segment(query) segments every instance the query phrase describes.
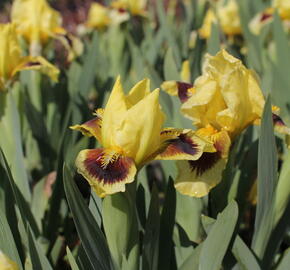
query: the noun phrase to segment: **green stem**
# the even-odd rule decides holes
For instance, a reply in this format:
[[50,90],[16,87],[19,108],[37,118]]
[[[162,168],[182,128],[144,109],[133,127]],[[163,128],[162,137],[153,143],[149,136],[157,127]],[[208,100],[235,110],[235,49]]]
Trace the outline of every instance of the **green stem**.
[[136,205],[135,201],[136,199],[136,179],[133,183],[126,185],[126,191],[122,193],[121,192],[107,197],[103,200],[103,222],[109,248],[113,258],[116,269],[126,269],[131,270],[139,269],[139,240],[138,223]]

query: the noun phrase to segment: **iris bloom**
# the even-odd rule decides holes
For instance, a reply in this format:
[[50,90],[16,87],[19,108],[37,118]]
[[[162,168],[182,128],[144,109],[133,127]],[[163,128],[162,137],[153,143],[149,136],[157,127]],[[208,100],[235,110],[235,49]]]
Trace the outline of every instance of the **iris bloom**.
[[273,20],[273,15],[276,9],[282,21],[288,21],[289,23],[290,17],[290,0],[275,0],[272,2],[272,6],[266,9],[262,12],[257,14],[251,21],[249,25],[249,27],[252,33],[258,35],[263,27],[269,23]]
[[60,71],[42,57],[23,57],[21,54],[21,49],[18,43],[15,27],[13,24],[0,24],[0,80],[0,91],[5,89],[7,85],[11,82],[18,72],[22,70],[39,70],[45,73],[49,76],[56,82]]
[[118,10],[113,8],[107,7],[101,4],[97,3],[92,3],[92,4],[89,11],[87,23],[86,22],[87,26],[91,28],[102,29],[109,26],[110,25],[119,24],[129,19],[129,15],[127,12]]
[[206,13],[202,27],[199,29],[199,33],[202,38],[207,39],[211,36],[211,27],[212,23],[219,23],[222,30],[225,34],[231,36],[238,35],[242,33],[238,9],[238,4],[237,6],[236,0],[230,0],[226,1],[218,1],[216,8],[216,14],[212,8],[208,9],[207,13]]
[[81,54],[82,50],[82,43],[78,39],[67,33],[65,29],[61,27],[62,23],[61,15],[57,11],[50,7],[46,0],[14,0],[12,7],[11,16],[12,22],[16,25],[18,33],[30,44],[30,53],[33,55],[41,55],[41,47],[45,44],[52,38],[60,40],[69,53],[68,57],[70,61],[75,55]]
[[16,263],[8,258],[4,253],[0,251],[0,269],[3,270],[17,270],[19,269]]
[[136,84],[127,95],[125,95],[119,77],[114,86],[106,106],[104,110],[100,109],[96,111],[96,117],[93,119],[81,125],[75,125],[70,128],[81,131],[85,135],[95,137],[102,146],[102,148],[82,150],[78,155],[76,161],[76,165],[79,173],[83,175],[98,195],[101,197],[121,191],[125,191],[125,184],[130,183],[134,180],[137,171],[146,163],[154,159],[175,160],[196,160],[201,156],[204,151],[209,152],[214,152],[216,151],[212,143],[205,139],[200,138],[192,130],[183,130],[170,128],[162,129],[164,118],[164,114],[161,109],[159,103],[159,90],[157,89],[150,93],[149,80],[145,79]]
[[[176,182],[176,188],[183,194],[200,197],[206,195],[212,187],[219,183],[222,177],[222,172],[226,164],[231,142],[245,129],[250,125],[259,123],[261,119],[265,101],[256,76],[254,72],[246,68],[241,61],[222,50],[214,56],[207,55],[204,63],[202,75],[195,80],[194,85],[182,82],[177,82],[177,94],[180,98],[182,103],[181,112],[187,117],[192,120],[194,125],[198,128],[196,134],[211,141],[217,150],[215,153],[204,153],[199,160],[187,162],[185,161],[178,162],[179,173]],[[289,130],[285,125],[280,117],[273,113],[273,120],[276,130],[289,135]],[[166,89],[169,85],[165,83],[161,86],[171,94],[175,91]]]
[[127,10],[133,15],[140,15],[142,16],[146,14],[145,9],[147,4],[147,0],[116,0],[112,2],[112,5],[114,8]]

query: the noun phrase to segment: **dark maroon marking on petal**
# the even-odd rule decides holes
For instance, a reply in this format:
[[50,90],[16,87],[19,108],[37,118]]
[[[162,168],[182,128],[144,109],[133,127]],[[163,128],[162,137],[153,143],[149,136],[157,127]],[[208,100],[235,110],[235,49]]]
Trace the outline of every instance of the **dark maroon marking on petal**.
[[95,149],[89,151],[85,160],[84,161],[84,165],[86,169],[89,173],[92,176],[105,184],[113,184],[117,182],[122,182],[128,176],[131,166],[134,166],[132,159],[128,157],[120,156],[118,158],[107,164],[107,166],[102,166],[102,160],[105,153],[100,149]]
[[83,125],[93,128],[95,128],[97,126],[99,128],[101,128],[101,121],[99,121],[103,118],[99,117],[96,117],[84,123]]
[[118,12],[122,14],[122,13],[126,13],[127,12],[126,9],[122,8],[118,8]]
[[263,22],[272,17],[272,14],[263,13],[261,17],[260,21]]
[[189,98],[192,95],[188,92],[188,88],[189,89],[193,87],[193,85],[188,83],[182,82],[177,81],[178,95],[179,98],[182,103],[186,102]]
[[198,153],[198,145],[193,142],[192,139],[187,136],[185,135],[187,134],[180,134],[177,138],[173,139],[171,139],[166,142],[168,145],[166,149],[162,154],[161,152],[161,156],[170,156],[185,153],[190,155],[194,155]]
[[205,152],[204,152],[200,158],[198,160],[194,161],[188,161],[191,169],[193,171],[195,171],[197,176],[200,176],[207,171],[213,168],[216,163],[221,159],[221,155],[220,152],[209,153]]
[[38,62],[31,62],[33,61],[26,63],[25,66],[30,67],[34,66],[38,66],[41,64]]
[[272,112],[272,116],[274,127],[275,125],[278,126],[286,126],[284,122],[281,118],[281,117],[273,113]]
[[71,48],[73,46],[73,42],[71,38],[70,38],[68,34],[63,34],[65,35],[62,35],[68,43]]

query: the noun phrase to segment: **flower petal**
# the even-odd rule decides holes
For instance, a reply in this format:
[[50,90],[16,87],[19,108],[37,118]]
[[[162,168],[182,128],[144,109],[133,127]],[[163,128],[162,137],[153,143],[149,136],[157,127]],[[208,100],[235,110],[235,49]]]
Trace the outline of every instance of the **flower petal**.
[[161,86],[163,90],[172,96],[178,96],[181,102],[183,103],[187,101],[194,93],[195,91],[192,84],[184,82],[176,81],[164,81]]
[[22,59],[20,63],[13,71],[12,77],[13,76],[17,73],[22,70],[39,70],[43,73],[50,77],[53,81],[57,82],[58,81],[59,69],[57,68],[42,57],[38,56],[39,57],[33,57],[30,56],[22,58]]
[[107,7],[101,4],[97,3],[93,2],[95,3],[92,3],[88,14],[88,18],[87,23],[86,21],[87,26],[94,28],[99,29],[103,28],[107,26],[111,23],[110,13],[110,9]]
[[19,268],[17,264],[9,258],[0,250],[0,269],[3,270],[19,270]]
[[290,129],[284,122],[281,117],[276,114],[272,113],[272,116],[274,128],[275,131],[281,134],[285,134],[285,142],[289,150],[290,148]]
[[47,42],[52,33],[60,27],[62,23],[62,19],[60,13],[51,7],[46,0],[15,0],[12,5],[11,16],[12,22],[16,24],[19,34],[25,37],[30,43],[35,42],[39,43],[40,42],[43,44]]
[[288,127],[287,126],[284,122],[281,117],[276,114],[272,113],[273,124],[274,126],[275,131],[276,131],[281,134],[283,134],[290,135],[290,128]]
[[120,75],[116,80],[109,98],[105,108],[103,116],[102,133],[102,141],[105,148],[115,144],[115,138],[116,130],[119,129],[121,122],[122,122],[127,111],[127,104],[126,99],[121,82]]
[[101,144],[101,135],[102,117],[102,110],[98,109],[95,115],[98,116],[80,125],[75,125],[70,127],[71,129],[80,131],[84,135],[89,137],[94,136]]
[[59,31],[55,31],[51,36],[53,38],[60,41],[60,42],[67,51],[68,53],[67,60],[70,62],[74,60],[74,59],[82,54],[84,49],[84,46],[81,40],[77,37],[71,34],[66,32],[65,29],[61,28],[59,28]]
[[162,131],[161,134],[161,153],[154,159],[163,160],[196,160],[201,157],[204,151],[212,152],[216,151],[212,143],[196,135],[194,131],[190,130],[174,129],[170,128]]
[[132,158],[127,157],[123,156],[116,152],[112,150],[104,149],[100,148],[98,149],[86,150],[82,150],[78,155],[76,161],[76,167],[78,168],[78,172],[87,180],[94,190],[100,197],[104,197],[107,195],[125,191],[125,184],[133,182],[137,171],[134,162]]
[[132,87],[132,88],[129,93],[126,97],[127,103],[128,103],[128,107],[131,107],[138,103],[138,102],[144,98],[149,94],[150,94],[150,80],[146,78],[142,80]]
[[120,128],[116,132],[114,137],[116,145],[123,149],[125,155],[133,158],[138,166],[160,147],[160,134],[165,116],[160,107],[159,100],[159,90],[156,89],[128,110],[123,120],[120,124]]
[[183,61],[181,70],[180,75],[181,80],[185,82],[190,83],[191,79],[191,75],[190,64],[189,60],[184,60],[186,61]]
[[222,177],[223,170],[225,169],[227,162],[227,158],[231,142],[227,132],[223,131],[213,135],[214,144],[218,152],[212,153],[204,152],[198,160],[192,161],[177,161],[178,175],[175,184],[176,189],[181,193],[185,195],[196,197],[202,197],[208,194],[210,190],[214,187],[221,181]]

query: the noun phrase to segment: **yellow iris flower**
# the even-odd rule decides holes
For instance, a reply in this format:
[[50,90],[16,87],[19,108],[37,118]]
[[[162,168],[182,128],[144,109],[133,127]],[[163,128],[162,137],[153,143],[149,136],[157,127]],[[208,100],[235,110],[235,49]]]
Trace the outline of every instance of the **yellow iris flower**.
[[158,101],[159,97],[159,89],[150,92],[149,80],[145,79],[136,84],[130,91],[128,95],[125,95],[119,77],[114,86],[106,106],[104,110],[97,109],[95,118],[81,125],[75,125],[70,128],[81,131],[85,136],[94,136],[104,148],[82,150],[78,155],[76,161],[76,165],[79,173],[83,175],[98,195],[101,197],[121,191],[125,191],[125,184],[130,183],[134,180],[137,170],[141,168],[144,164],[154,159],[191,160],[195,160],[199,158],[203,152],[215,152],[216,150],[211,142],[198,136],[192,130],[183,130],[170,128],[161,129],[165,118]]
[[11,20],[16,25],[17,31],[30,45],[30,54],[34,56],[42,55],[41,54],[42,45],[46,44],[51,38],[58,39],[68,51],[68,60],[71,61],[76,56],[80,55],[83,50],[83,45],[81,41],[67,32],[62,26],[62,18],[59,12],[50,7],[46,0],[14,0],[11,12]]
[[88,19],[86,25],[91,28],[102,29],[109,26],[110,25],[119,24],[129,19],[129,15],[128,12],[122,11],[120,11],[116,9],[108,7],[98,3],[92,3],[88,14]]
[[255,16],[254,17],[249,24],[249,27],[252,33],[258,35],[263,27],[268,24],[273,20],[273,15],[276,9],[282,21],[289,21],[290,19],[290,0],[274,0],[272,3],[271,7],[270,7],[259,13]]
[[219,1],[216,7],[216,12],[214,12],[212,8],[208,9],[207,13],[206,13],[202,27],[199,29],[199,33],[202,38],[207,39],[211,36],[211,27],[212,23],[219,23],[222,30],[225,34],[230,36],[242,34],[242,30],[240,20],[238,9],[238,4],[237,6],[236,0],[228,0],[225,5],[225,1]]
[[39,70],[51,77],[55,81],[57,81],[59,70],[43,58],[41,57],[23,57],[21,54],[21,49],[18,43],[18,41],[15,26],[12,24],[0,24],[0,91],[5,90],[6,86],[10,83],[17,73],[22,70]]
[[[188,82],[164,82],[161,87],[171,95],[178,95],[182,103],[181,111],[186,117],[190,118],[198,129],[195,134],[200,137],[212,142],[217,151],[213,153],[204,152],[198,160],[192,161],[177,161],[179,172],[175,183],[176,189],[183,194],[198,197],[204,196],[215,186],[222,180],[222,173],[226,165],[231,143],[242,132],[250,125],[260,123],[265,102],[256,74],[253,71],[246,68],[239,59],[235,58],[223,49],[214,56],[207,55],[204,63],[202,75],[195,80],[194,85]],[[273,121],[275,130],[283,134],[290,135],[290,130],[278,115],[274,114],[278,111],[277,107],[273,107]]]
[[62,18],[58,12],[50,7],[46,0],[14,0],[12,7],[11,17],[12,21],[17,27],[18,32],[27,40],[31,43],[35,42],[43,44],[47,42],[54,34],[63,33],[67,32],[61,27],[62,22]]
[[147,4],[147,0],[116,0],[112,2],[112,7],[119,9],[122,9],[127,10],[133,15],[145,15],[146,13],[145,9]]
[[15,262],[11,260],[6,256],[5,255],[4,253],[0,251],[0,269],[3,270],[18,270],[19,268]]
[[199,127],[203,127],[210,125],[218,130],[226,130],[233,139],[238,135],[248,126],[252,124],[261,117],[265,101],[256,76],[254,72],[246,68],[239,59],[235,58],[224,50],[222,50],[214,56],[207,55],[203,68],[203,74],[195,81],[194,86],[195,92],[182,106],[181,110],[183,114],[193,120],[193,124]]
[[274,0],[273,3],[273,8],[277,9],[280,16],[283,20],[290,20],[290,0]]

